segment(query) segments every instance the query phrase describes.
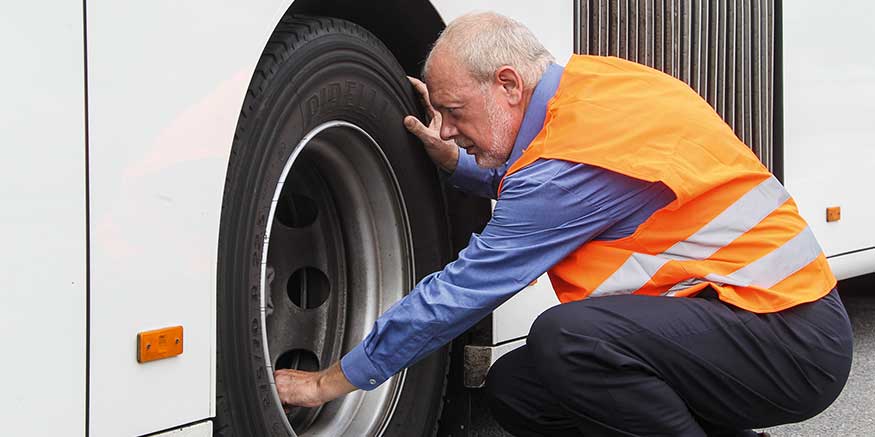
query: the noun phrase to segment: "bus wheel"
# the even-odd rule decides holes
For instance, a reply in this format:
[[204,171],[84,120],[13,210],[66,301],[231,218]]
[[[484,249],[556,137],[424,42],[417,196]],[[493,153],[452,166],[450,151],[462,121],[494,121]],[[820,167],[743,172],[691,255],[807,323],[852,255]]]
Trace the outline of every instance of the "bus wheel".
[[240,115],[228,170],[221,217],[217,285],[218,366],[216,435],[227,436],[377,436],[433,436],[441,409],[448,359],[447,350],[441,350],[371,391],[358,391],[315,409],[293,408],[287,413],[280,404],[273,383],[273,369],[290,368],[313,370],[326,368],[355,346],[369,333],[377,317],[410,290],[424,275],[440,269],[449,257],[449,236],[441,185],[436,171],[416,139],[407,133],[401,122],[406,114],[418,114],[417,101],[401,67],[377,38],[352,23],[332,18],[285,17],[267,46],[254,75]]

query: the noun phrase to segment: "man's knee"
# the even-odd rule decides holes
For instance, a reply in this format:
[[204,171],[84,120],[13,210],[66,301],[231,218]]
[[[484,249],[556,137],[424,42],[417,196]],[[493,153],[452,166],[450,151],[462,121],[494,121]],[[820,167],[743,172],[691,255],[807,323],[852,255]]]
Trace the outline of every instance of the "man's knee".
[[598,338],[600,334],[599,319],[603,317],[586,301],[556,305],[548,309],[538,316],[532,325],[527,339],[527,343],[533,356],[533,361],[538,365],[549,363],[558,363],[562,352],[567,350],[570,342],[578,346],[589,338]]
[[605,372],[610,373],[627,361],[626,357],[617,354],[613,347],[604,347],[606,343],[610,343],[618,333],[615,318],[611,311],[598,303],[580,301],[555,306],[542,313],[533,323],[527,338],[527,343],[534,366],[546,387],[559,398],[567,396],[580,396],[574,386],[591,385],[591,378],[601,378]]

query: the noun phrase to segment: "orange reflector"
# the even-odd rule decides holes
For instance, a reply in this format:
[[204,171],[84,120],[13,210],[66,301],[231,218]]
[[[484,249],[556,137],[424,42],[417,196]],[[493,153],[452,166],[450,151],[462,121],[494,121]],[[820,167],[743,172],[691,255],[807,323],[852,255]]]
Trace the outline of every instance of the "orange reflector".
[[137,336],[137,358],[138,362],[143,363],[171,357],[182,354],[183,350],[183,326],[176,326],[150,331],[140,332]]
[[838,205],[834,207],[828,207],[826,214],[826,222],[832,222],[839,221],[841,218],[841,209]]

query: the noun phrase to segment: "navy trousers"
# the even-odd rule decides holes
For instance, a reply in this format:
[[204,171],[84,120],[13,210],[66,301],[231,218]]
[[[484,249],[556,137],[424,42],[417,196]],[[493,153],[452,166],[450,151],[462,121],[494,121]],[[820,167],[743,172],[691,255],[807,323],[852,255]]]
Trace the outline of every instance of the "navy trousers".
[[732,436],[749,435],[746,430],[805,420],[821,412],[835,400],[847,380],[852,358],[852,335],[849,320],[836,290],[817,301],[774,313],[756,314],[719,301],[711,288],[694,298],[678,298],[628,295],[595,298],[559,305],[542,313],[532,326],[526,344],[500,358],[489,372],[486,388],[491,412],[502,427],[515,436]]

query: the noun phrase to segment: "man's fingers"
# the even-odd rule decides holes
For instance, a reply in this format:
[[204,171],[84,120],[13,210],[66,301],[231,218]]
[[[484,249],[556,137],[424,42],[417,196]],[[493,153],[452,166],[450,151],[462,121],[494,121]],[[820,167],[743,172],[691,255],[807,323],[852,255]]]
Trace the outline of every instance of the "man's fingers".
[[419,138],[434,163],[448,172],[454,171],[458,160],[458,148],[455,143],[448,141],[444,141],[440,136],[439,127],[432,126],[426,127],[415,116],[406,116],[403,121],[406,129]]
[[426,126],[419,121],[416,117],[408,116],[404,120],[404,124],[408,131],[415,135],[423,143],[427,151],[431,148],[438,147],[443,141],[440,137],[438,131],[432,127]]
[[416,136],[426,147],[433,146],[440,140],[437,133],[423,124],[415,117],[411,116],[407,116],[404,120],[404,124],[408,131]]
[[412,116],[406,116],[403,122],[408,131],[417,136],[420,140],[425,141],[429,138],[426,131],[427,129],[416,117]]
[[429,96],[428,89],[425,83],[415,78],[408,76],[408,78],[417,93],[422,100],[423,98],[423,104],[429,106],[430,106],[430,102],[428,98]]
[[411,76],[406,76],[411,83],[414,88],[420,95],[420,96],[428,97],[428,90],[426,84],[420,80],[416,78]]
[[295,369],[278,369],[274,371],[274,375],[277,376],[292,376],[301,373],[299,370]]
[[313,400],[317,398],[315,379],[318,373],[302,371],[291,369],[279,369],[274,372],[277,393],[285,409],[297,406],[311,407],[319,404],[320,402]]
[[437,111],[432,107],[430,102],[428,89],[425,83],[411,76],[406,76],[412,85],[419,96],[422,104],[428,111],[431,116],[434,117],[434,115]]

